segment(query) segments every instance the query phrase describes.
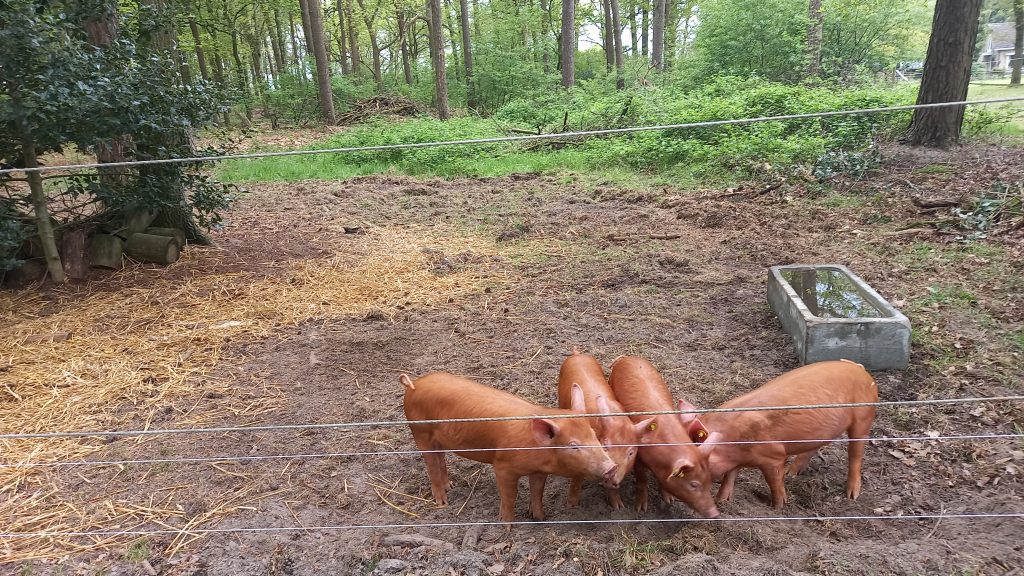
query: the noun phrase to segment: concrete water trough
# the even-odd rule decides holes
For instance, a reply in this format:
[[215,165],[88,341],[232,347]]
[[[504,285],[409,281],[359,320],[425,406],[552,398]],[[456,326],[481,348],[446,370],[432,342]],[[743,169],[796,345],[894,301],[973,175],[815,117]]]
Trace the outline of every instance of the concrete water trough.
[[909,320],[860,278],[842,265],[827,264],[823,265],[791,265],[770,267],[768,279],[768,301],[780,320],[785,330],[793,339],[800,362],[804,364],[827,360],[846,359],[860,363],[870,370],[906,369],[909,358],[911,328]]

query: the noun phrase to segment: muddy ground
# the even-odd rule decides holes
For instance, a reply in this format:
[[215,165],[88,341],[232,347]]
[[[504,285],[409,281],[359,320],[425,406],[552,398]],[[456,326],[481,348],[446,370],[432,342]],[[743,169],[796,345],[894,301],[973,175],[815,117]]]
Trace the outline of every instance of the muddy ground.
[[[934,200],[984,192],[994,182],[1024,180],[1024,153],[991,147],[925,155],[889,148],[884,167],[862,180],[820,185],[795,181],[769,193],[757,182],[742,190],[623,189],[568,177],[528,176],[449,181],[380,176],[345,181],[252,185],[215,239],[232,257],[218,260],[227,268],[274,274],[283,262],[323,256],[316,232],[328,225],[370,228],[430,226],[494,239],[502,280],[474,296],[427,310],[409,309],[283,329],[268,340],[227,344],[219,371],[233,378],[233,395],[258,401],[271,397],[273,409],[253,418],[216,418],[210,426],[402,419],[400,372],[454,371],[541,403],[553,403],[559,364],[574,345],[608,363],[621,354],[642,354],[659,366],[675,395],[711,407],[797,366],[793,347],[765,302],[767,267],[802,261],[846,264],[907,313],[916,329],[910,370],[875,374],[884,400],[1021,394],[1024,389],[1024,248],[1020,231],[966,244],[928,222],[949,217],[948,209],[924,211],[910,202],[912,193]],[[181,547],[170,535],[152,536],[65,558],[0,566],[0,573],[25,574],[305,575],[310,574],[829,574],[1001,574],[1024,568],[1024,519],[760,522],[744,518],[772,516],[764,481],[753,470],[741,474],[733,500],[721,506],[726,522],[643,522],[694,517],[679,504],[654,506],[648,513],[609,510],[599,486],[587,484],[580,509],[565,508],[566,481],[550,480],[544,499],[550,520],[637,520],[623,524],[498,527],[346,528],[353,525],[488,522],[497,520],[497,494],[490,468],[449,456],[454,486],[447,509],[434,506],[421,462],[415,454],[338,458],[312,457],[239,463],[142,465],[61,472],[57,481],[83,501],[107,492],[141,500],[174,485],[182,523],[231,502],[232,513],[214,516],[206,528],[333,527],[270,533],[234,532],[207,534]],[[874,442],[867,450],[864,491],[857,502],[844,498],[846,452],[840,444],[824,449],[807,474],[787,481],[790,498],[784,516],[1024,512],[1024,443],[1016,439],[939,442]],[[292,454],[413,449],[407,428],[292,431],[158,438],[142,444],[112,438],[110,454],[119,457]],[[1021,433],[1024,403],[879,409],[874,436]],[[483,265],[480,254],[440,252],[429,258],[435,275]],[[198,413],[224,399],[189,398]],[[527,516],[524,480],[516,515]],[[153,426],[176,427],[172,410]],[[627,479],[623,498],[632,504],[632,480]]]

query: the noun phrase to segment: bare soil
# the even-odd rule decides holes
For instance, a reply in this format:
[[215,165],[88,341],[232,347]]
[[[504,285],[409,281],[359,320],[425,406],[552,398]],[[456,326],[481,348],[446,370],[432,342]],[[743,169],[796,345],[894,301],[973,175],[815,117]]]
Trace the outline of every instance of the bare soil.
[[[252,186],[215,239],[228,256],[217,261],[229,270],[274,270],[279,263],[322,255],[316,232],[328,226],[372,227],[435,226],[494,238],[510,281],[431,311],[414,309],[289,328],[264,341],[229,344],[218,370],[233,379],[234,396],[274,400],[274,409],[256,418],[217,418],[211,426],[402,419],[400,375],[446,369],[543,403],[554,403],[558,365],[575,345],[609,364],[622,353],[646,355],[662,371],[676,396],[709,408],[797,366],[793,347],[765,302],[767,267],[798,262],[846,264],[907,313],[916,329],[910,370],[876,374],[883,400],[1021,394],[1024,371],[1024,246],[1019,231],[966,245],[920,221],[949,217],[948,211],[923,213],[908,200],[911,193],[932,199],[987,191],[992,182],[1024,180],[1024,155],[1018,150],[989,147],[922,156],[898,149],[887,150],[885,166],[865,179],[823,186],[793,182],[769,193],[721,196],[724,191],[628,190],[539,175],[445,181],[386,176]],[[170,535],[157,535],[56,561],[0,566],[0,572],[28,574],[306,575],[317,574],[665,574],[722,575],[851,574],[1001,574],[1024,568],[1024,520],[1017,518],[965,520],[763,521],[748,519],[776,515],[767,504],[767,486],[754,470],[740,474],[733,501],[722,505],[725,522],[695,522],[688,508],[659,503],[646,513],[609,509],[597,485],[586,485],[581,508],[566,508],[567,481],[550,480],[544,501],[550,520],[635,519],[623,524],[413,528],[351,528],[355,525],[488,522],[497,520],[497,491],[489,467],[449,456],[453,487],[448,508],[435,507],[419,456],[401,454],[352,457],[305,457],[237,463],[167,464],[66,470],[57,477],[60,489],[75,491],[84,505],[105,493],[149,503],[165,489],[185,485],[166,506],[181,510],[181,522],[210,513],[206,528],[334,527],[283,532],[206,534],[180,548]],[[790,498],[783,515],[792,517],[1024,512],[1024,442],[1014,440],[874,442],[867,450],[864,491],[857,502],[844,498],[846,456],[842,444],[830,446],[803,476],[786,480]],[[414,449],[407,428],[379,428],[161,437],[138,445],[132,439],[111,439],[110,457],[297,454]],[[880,409],[872,434],[879,437],[1024,432],[1024,403]],[[435,274],[481,265],[473,254],[439,253],[430,256]],[[199,413],[223,399],[204,397],[192,400]],[[524,481],[516,513],[527,518]],[[153,427],[175,427],[174,411]],[[629,507],[633,487],[629,479],[622,492]],[[234,509],[228,515],[212,515],[225,503]]]

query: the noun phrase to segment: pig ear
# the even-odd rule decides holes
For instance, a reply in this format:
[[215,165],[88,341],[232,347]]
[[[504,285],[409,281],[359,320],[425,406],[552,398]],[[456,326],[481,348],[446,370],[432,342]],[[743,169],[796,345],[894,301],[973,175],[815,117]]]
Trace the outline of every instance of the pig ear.
[[644,443],[648,441],[654,430],[656,430],[655,417],[652,417],[634,424],[634,428],[641,443]]
[[571,398],[570,409],[575,412],[580,413],[586,413],[586,408],[584,395],[581,387],[577,383],[573,383],[571,389]]
[[688,428],[688,434],[692,442],[696,444],[700,444],[707,440],[709,433],[702,423],[699,418],[695,418],[690,424]]
[[696,410],[695,406],[683,399],[678,400],[678,410],[681,412],[691,412],[689,413],[684,413],[679,415],[683,424],[688,426],[698,415],[692,411]]
[[684,478],[689,472],[693,470],[694,466],[688,462],[677,463],[677,466],[673,470],[666,480],[667,481],[672,479],[673,477],[678,478]]
[[531,421],[533,434],[535,439],[540,445],[547,446],[551,445],[559,429],[553,420],[536,418]]
[[698,449],[705,454],[710,454],[715,447],[716,443],[722,441],[723,436],[722,432],[710,432],[705,440],[698,447]]

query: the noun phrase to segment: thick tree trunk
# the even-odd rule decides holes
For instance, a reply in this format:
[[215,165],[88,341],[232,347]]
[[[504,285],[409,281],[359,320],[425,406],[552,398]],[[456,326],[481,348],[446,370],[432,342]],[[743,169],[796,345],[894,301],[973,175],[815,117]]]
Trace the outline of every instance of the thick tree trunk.
[[[200,228],[195,219],[182,179],[182,166],[173,164],[160,165],[148,165],[139,167],[139,177],[160,185],[160,199],[161,209],[156,221],[158,226],[165,225],[183,230],[190,241],[197,244],[207,245],[211,243],[209,238]],[[145,0],[142,4],[153,9],[162,25],[150,35],[143,50],[168,58],[174,54],[176,39],[173,14],[167,7],[165,0]],[[171,155],[195,155],[191,136],[184,127],[173,127],[164,131],[159,138],[139,145],[140,151],[151,157]],[[237,37],[235,33],[233,46],[235,56],[238,61],[240,74],[245,74],[237,52]]]
[[[982,0],[937,0],[932,30],[917,103],[924,104],[965,100],[967,95]],[[964,106],[948,106],[916,110],[905,138],[909,144],[946,148],[958,142],[964,114]]]
[[438,117],[442,120],[447,120],[450,116],[448,104],[448,97],[442,25],[441,4],[440,0],[428,0],[429,25],[428,29],[431,57],[435,80],[435,105],[438,111]]
[[195,17],[189,16],[189,26],[193,39],[197,61],[201,77],[204,82],[209,80],[209,72],[202,44],[201,35]]
[[351,73],[350,61],[347,52],[347,32],[345,22],[344,6],[342,0],[337,0],[336,5],[339,27],[338,31],[339,43],[339,57],[341,64],[343,74],[347,76]]
[[679,5],[678,1],[674,0],[665,0],[664,48],[663,49],[663,70],[669,70],[673,67],[677,49],[678,32],[680,16]]
[[396,12],[399,34],[400,49],[402,62],[403,75],[405,83],[408,85],[413,85],[413,79],[410,58],[410,53],[408,39],[408,28],[409,24],[407,20],[404,7],[399,7]]
[[622,30],[619,5],[619,0],[609,0],[612,20],[612,27],[614,54],[614,58],[616,73],[616,88],[622,90],[625,86],[624,76],[625,72],[624,67],[624,50],[622,42]]
[[[40,173],[36,171],[26,173],[36,220],[36,226],[49,274],[55,282],[61,283],[66,280],[55,237],[51,218],[48,209],[47,198]],[[23,134],[21,138],[25,168],[37,168],[38,164],[35,147],[35,141],[31,136]]]
[[[475,87],[473,77],[473,66],[472,43],[467,0],[460,0],[460,16],[461,32],[463,48],[463,60],[465,71],[465,78],[467,90],[467,106],[471,109],[475,109],[477,105],[475,95]],[[545,49],[544,56],[545,66],[545,73],[547,70],[547,53]]]
[[816,77],[820,75],[821,71],[822,42],[823,24],[823,15],[821,7],[821,0],[809,0],[809,23],[807,39],[808,65],[807,73],[808,77]]
[[568,88],[573,87],[575,82],[576,27],[575,18],[575,0],[562,0],[561,38],[560,55],[560,63],[562,71],[562,86]]
[[309,23],[313,54],[315,62],[319,101],[324,120],[329,126],[336,123],[329,64],[326,52],[326,46],[323,39],[322,14],[322,8],[319,0],[300,0],[300,8],[307,13],[307,19]]
[[1014,0],[1015,34],[1015,51],[1012,63],[1011,85],[1021,85],[1022,67],[1024,64],[1024,0]]
[[[117,38],[119,31],[116,8],[116,2],[112,2],[95,18],[91,18],[84,23],[89,43],[94,46],[101,47],[108,46]],[[128,150],[131,146],[131,135],[121,135],[108,140],[97,141],[95,146],[97,161],[101,163],[121,162],[128,159]],[[126,183],[123,174],[128,170],[122,169],[110,169],[100,168],[98,171],[101,183],[110,186]]]
[[641,0],[642,4],[641,13],[641,55],[645,57],[649,55],[650,18],[649,0]]
[[652,34],[651,63],[654,68],[660,71],[664,70],[665,25],[666,17],[666,0],[654,0],[653,30]]

